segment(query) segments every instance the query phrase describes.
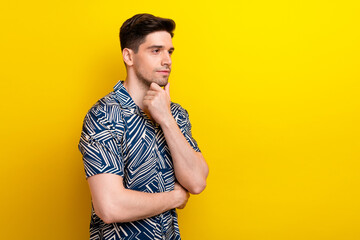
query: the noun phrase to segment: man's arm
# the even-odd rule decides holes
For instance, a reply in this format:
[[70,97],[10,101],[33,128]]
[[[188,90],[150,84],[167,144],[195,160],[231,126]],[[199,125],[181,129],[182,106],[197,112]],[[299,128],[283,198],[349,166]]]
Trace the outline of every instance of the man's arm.
[[161,127],[163,131],[172,156],[175,173],[177,179],[182,186],[187,189],[190,193],[195,194],[199,194],[205,189],[206,185],[206,180],[208,173],[208,167],[205,160],[203,156],[200,152],[196,152],[190,145],[185,138],[181,132],[175,120],[173,118],[162,124]]
[[165,138],[170,150],[173,162],[176,177],[179,183],[191,193],[194,194],[198,194],[204,190],[206,186],[206,179],[208,175],[208,166],[204,158],[200,152],[196,152],[190,145],[184,137],[171,113],[170,106],[169,82],[163,90],[159,85],[152,83],[149,90],[144,98],[143,103],[145,107],[145,111],[160,125],[164,133]]
[[173,191],[160,193],[148,193],[136,191],[124,188],[123,183],[123,179],[120,175],[104,173],[95,175],[88,178],[88,182],[90,189],[95,212],[105,223],[122,222],[128,222],[148,218],[159,214],[174,208],[184,208],[189,196],[186,190],[181,187],[178,183],[175,183],[175,187]]

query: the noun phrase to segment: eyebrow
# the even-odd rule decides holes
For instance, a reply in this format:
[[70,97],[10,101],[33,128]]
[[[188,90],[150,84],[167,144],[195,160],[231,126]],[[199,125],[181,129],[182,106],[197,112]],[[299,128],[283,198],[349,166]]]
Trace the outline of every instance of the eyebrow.
[[[162,45],[154,45],[150,46],[146,49],[150,49],[157,48],[163,49],[165,47]],[[176,48],[172,47],[168,50],[170,50],[174,51],[175,49]]]

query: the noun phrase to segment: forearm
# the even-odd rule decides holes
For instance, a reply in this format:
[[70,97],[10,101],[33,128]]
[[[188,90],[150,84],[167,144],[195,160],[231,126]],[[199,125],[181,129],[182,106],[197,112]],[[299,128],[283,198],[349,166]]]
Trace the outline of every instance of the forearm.
[[208,173],[208,167],[206,162],[201,153],[195,151],[190,145],[187,141],[184,136],[181,132],[174,118],[171,117],[161,125],[163,131],[166,139],[167,144],[170,150],[173,162],[176,177],[179,183],[191,193],[196,194],[200,193],[205,188],[206,184],[206,180]]
[[134,221],[151,217],[162,213],[168,210],[172,209],[176,207],[176,202],[172,192],[156,193],[147,193],[131,190],[125,189],[121,195],[115,197],[113,196],[106,204],[106,213],[103,218],[107,223],[118,222],[127,222]]
[[143,108],[161,127],[164,133],[166,141],[171,153],[176,177],[179,183],[191,193],[196,194],[200,193],[206,187],[206,180],[208,173],[208,167],[201,153],[197,153],[189,144],[180,130],[175,120],[172,115],[170,107],[170,100],[169,83],[162,89],[157,83],[151,83],[150,87],[145,96],[143,102]]

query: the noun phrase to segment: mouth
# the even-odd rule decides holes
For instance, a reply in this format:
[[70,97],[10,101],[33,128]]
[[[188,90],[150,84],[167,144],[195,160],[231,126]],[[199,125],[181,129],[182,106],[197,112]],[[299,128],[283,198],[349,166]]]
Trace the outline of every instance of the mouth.
[[169,75],[170,74],[170,70],[160,70],[155,72],[165,75]]

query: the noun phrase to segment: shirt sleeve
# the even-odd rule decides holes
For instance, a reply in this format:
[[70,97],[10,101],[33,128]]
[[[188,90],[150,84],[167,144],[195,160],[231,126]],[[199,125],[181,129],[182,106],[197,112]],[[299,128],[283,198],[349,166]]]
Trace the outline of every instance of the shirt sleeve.
[[94,175],[104,173],[110,173],[119,175],[123,177],[124,173],[124,165],[122,156],[117,141],[118,141],[112,130],[111,124],[106,119],[106,113],[99,110],[99,108],[94,107],[86,114],[84,121],[80,141],[78,147],[83,156],[83,160],[86,177],[87,178]]
[[189,115],[187,111],[185,109],[178,105],[179,108],[177,113],[175,115],[175,120],[176,120],[179,127],[184,136],[187,141],[196,152],[201,152],[195,139],[193,138],[191,130],[191,124],[189,119]]

